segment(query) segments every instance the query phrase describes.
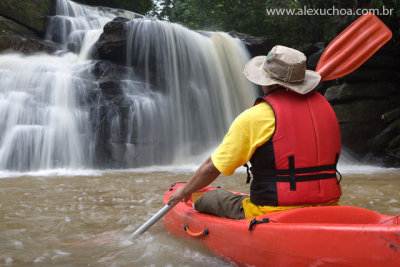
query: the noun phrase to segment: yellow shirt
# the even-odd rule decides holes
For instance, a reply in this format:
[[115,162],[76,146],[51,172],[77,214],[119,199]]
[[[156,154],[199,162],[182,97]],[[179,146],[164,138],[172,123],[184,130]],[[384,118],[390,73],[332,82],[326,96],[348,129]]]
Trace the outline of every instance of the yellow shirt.
[[[275,117],[272,109],[266,102],[261,103],[248,109],[243,112],[235,119],[220,145],[211,156],[212,161],[215,167],[224,175],[232,175],[236,169],[248,162],[257,148],[270,140],[275,130]],[[252,203],[249,198],[245,198],[242,202],[246,219],[249,218],[272,212],[310,206],[339,205],[337,200],[322,204],[316,205],[281,206],[258,206]]]
[[275,119],[273,110],[267,103],[263,102],[244,111],[235,119],[220,145],[211,156],[212,161],[215,167],[224,175],[232,175],[237,167],[238,168],[248,162],[257,148],[267,142],[273,135],[275,128]]

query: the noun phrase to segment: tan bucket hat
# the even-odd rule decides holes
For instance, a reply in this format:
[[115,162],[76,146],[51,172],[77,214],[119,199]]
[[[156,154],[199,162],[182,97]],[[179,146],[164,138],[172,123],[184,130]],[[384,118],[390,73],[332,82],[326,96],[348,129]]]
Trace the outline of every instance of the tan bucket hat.
[[248,80],[256,84],[263,86],[273,85],[277,84],[301,94],[306,94],[315,88],[319,83],[321,78],[318,73],[310,70],[306,70],[306,57],[302,52],[285,46],[278,45],[273,47],[267,56],[258,56],[251,59],[246,65],[244,69],[244,74]]

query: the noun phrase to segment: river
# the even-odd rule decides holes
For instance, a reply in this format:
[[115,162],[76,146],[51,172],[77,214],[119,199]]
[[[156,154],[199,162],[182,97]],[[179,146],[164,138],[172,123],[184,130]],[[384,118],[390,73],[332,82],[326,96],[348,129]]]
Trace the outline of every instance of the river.
[[[11,173],[0,173],[0,241],[0,265],[4,264],[29,266],[35,263],[40,266],[206,266],[233,266],[235,265],[215,255],[196,241],[179,239],[167,233],[160,221],[137,239],[130,241],[127,237],[162,207],[161,200],[168,186],[175,181],[186,181],[194,170],[194,165],[181,167],[152,167],[139,169],[104,171],[79,171],[57,170],[23,174]],[[398,169],[386,169],[368,166],[346,165],[341,167],[343,173],[341,205],[352,205],[369,209],[386,214],[400,214],[400,173]],[[232,176],[218,178],[213,184],[229,189],[248,193],[248,187],[245,183],[245,170],[240,170]]]

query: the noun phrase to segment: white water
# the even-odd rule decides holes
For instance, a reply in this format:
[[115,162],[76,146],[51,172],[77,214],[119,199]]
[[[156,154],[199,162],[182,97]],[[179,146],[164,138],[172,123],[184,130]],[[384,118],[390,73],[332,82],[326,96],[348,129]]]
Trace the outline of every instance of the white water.
[[[133,103],[130,108],[129,125],[134,128],[128,130],[128,135],[125,140],[130,140],[129,144],[136,144],[126,148],[128,158],[136,158],[139,167],[149,162],[157,164],[180,164],[188,162],[188,157],[195,156],[202,153],[220,142],[234,117],[251,104],[255,96],[253,87],[241,74],[248,57],[242,44],[224,33],[213,33],[209,37],[189,30],[179,25],[150,20],[131,20],[126,26],[128,33],[128,42],[127,49],[128,65],[133,67],[130,73],[130,79],[144,81],[139,93],[137,85],[125,87],[125,93]],[[137,78],[137,71],[144,72],[141,78]]]
[[[83,169],[75,168],[61,168],[45,169],[37,171],[16,171],[0,170],[0,179],[4,178],[31,177],[65,177],[86,176],[90,176],[94,177],[99,176],[105,176],[114,174],[145,173],[166,173],[183,174],[187,175],[186,181],[198,167],[214,149],[214,148],[197,156],[190,157],[185,164],[165,165],[154,165],[142,167],[119,169],[91,169],[87,168]],[[343,177],[343,183],[346,183],[346,179],[355,175],[371,176],[378,177],[376,176],[398,175],[400,169],[396,168],[387,168],[370,165],[366,165],[361,163],[344,152],[344,156],[339,160],[338,169]],[[244,177],[246,176],[246,168],[238,168],[235,172]]]
[[[137,68],[132,68],[128,76],[121,74],[121,89],[129,106],[115,113],[111,104],[104,118],[98,117],[101,99],[100,88],[91,73],[95,62],[90,59],[91,48],[101,34],[104,25],[115,17],[114,13],[85,6],[66,0],[57,0],[57,16],[52,17],[46,38],[62,44],[63,49],[53,54],[37,54],[29,56],[16,53],[0,55],[0,174],[43,172],[86,170],[105,168],[95,162],[112,162],[108,166],[120,168],[132,168],[154,165],[175,165],[199,163],[198,157],[213,148],[222,138],[233,118],[253,101],[255,90],[240,74],[248,57],[247,52],[239,41],[223,33],[208,33],[208,37],[174,24],[147,20],[135,20],[127,23],[128,41],[127,52],[129,65],[140,65],[142,76],[137,76]],[[102,118],[108,120],[107,128],[99,131],[110,133],[108,139],[99,144],[97,140],[99,129],[95,127]],[[97,151],[100,146],[108,146],[109,150],[101,155]],[[150,68],[155,63],[156,70]],[[152,74],[157,80],[150,79]]]

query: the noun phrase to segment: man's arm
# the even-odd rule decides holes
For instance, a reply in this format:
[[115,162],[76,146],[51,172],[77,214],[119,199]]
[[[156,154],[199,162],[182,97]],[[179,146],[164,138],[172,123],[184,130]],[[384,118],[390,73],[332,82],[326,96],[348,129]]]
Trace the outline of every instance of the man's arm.
[[185,186],[177,189],[170,197],[167,204],[171,204],[171,203],[181,201],[183,198],[185,202],[189,200],[191,194],[196,191],[202,188],[208,186],[212,182],[218,177],[220,173],[218,169],[214,165],[210,156],[196,171]]

